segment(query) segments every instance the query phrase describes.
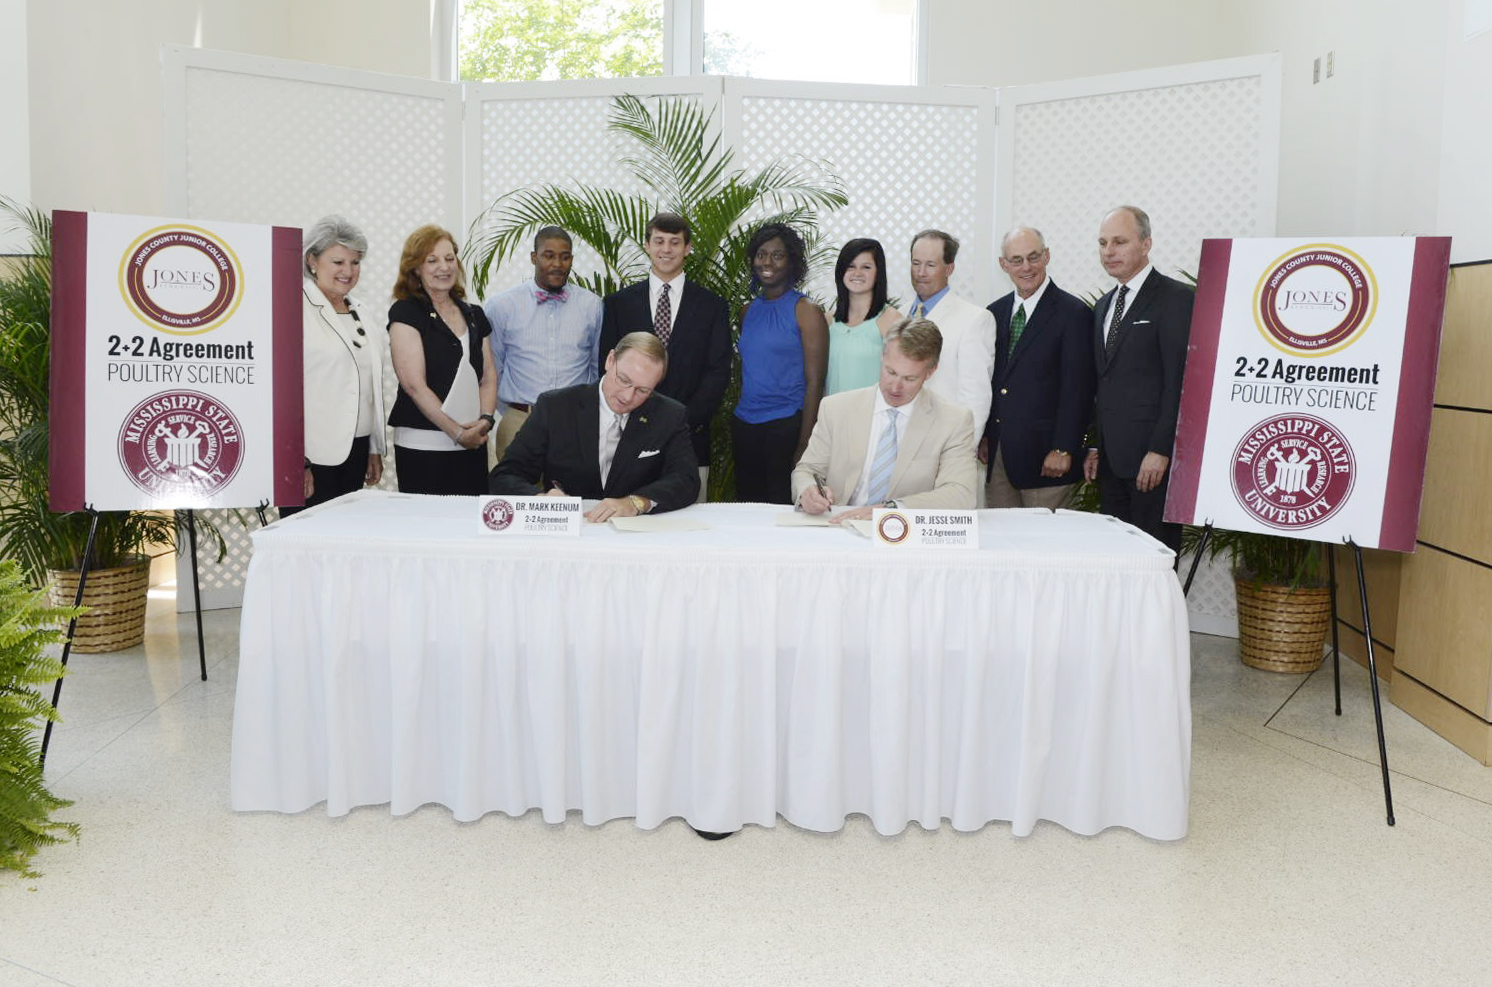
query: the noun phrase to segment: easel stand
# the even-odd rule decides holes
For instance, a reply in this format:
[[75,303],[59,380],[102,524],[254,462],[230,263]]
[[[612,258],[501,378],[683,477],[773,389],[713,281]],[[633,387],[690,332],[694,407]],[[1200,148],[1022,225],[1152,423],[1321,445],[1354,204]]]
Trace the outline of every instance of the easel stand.
[[[1382,715],[1381,703],[1362,554],[1361,548],[1350,538],[1344,542],[1353,549],[1367,652],[1368,664],[1388,826],[1395,825]],[[1337,623],[1337,585],[1335,555],[1330,546],[1323,546],[1327,551],[1332,611],[1331,617],[1335,712],[1338,717],[1342,714],[1341,696],[1339,638]],[[1209,521],[1203,527],[1183,589],[1183,596],[1188,595],[1205,549],[1213,531],[1213,526]]]
[[[1395,825],[1378,679],[1368,598],[1361,547],[1350,538],[1344,541],[1354,552],[1357,583],[1361,607],[1375,720],[1386,809],[1387,825]],[[1334,551],[1327,545],[1332,602],[1333,665],[1336,700],[1336,715],[1341,716],[1339,647],[1336,623],[1336,596],[1337,584]]]
[[195,614],[199,655],[200,677],[202,681],[207,681],[207,673],[205,661],[205,649],[200,590],[197,550],[197,533],[194,509],[186,509],[185,511],[189,540]]
[[[197,557],[197,534],[194,510],[188,509],[185,513],[189,539],[199,659],[200,679],[206,682],[205,644],[200,595],[200,586]],[[86,509],[90,517],[90,526],[73,606],[82,606],[87,577],[92,565],[100,514],[90,505]],[[77,617],[70,619],[60,661],[65,671],[69,660],[77,624]],[[54,723],[49,719],[45,726],[38,765],[44,768]],[[59,708],[63,680],[60,676],[54,686],[52,706],[55,711]]]
[[[100,514],[91,505],[85,507],[90,517],[90,526],[81,565],[73,607],[81,607],[88,574],[91,568]],[[78,619],[75,615],[69,622],[60,662],[65,672],[68,663],[75,634]],[[45,725],[38,763],[40,768],[44,768],[54,722],[49,719]],[[58,708],[64,678],[60,675],[55,684],[51,703],[54,711]]]

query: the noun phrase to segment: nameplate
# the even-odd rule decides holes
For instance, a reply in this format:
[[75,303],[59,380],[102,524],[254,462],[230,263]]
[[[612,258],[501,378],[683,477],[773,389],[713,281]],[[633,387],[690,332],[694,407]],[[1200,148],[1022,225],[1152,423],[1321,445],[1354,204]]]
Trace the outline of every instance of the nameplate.
[[975,510],[950,510],[894,508],[878,508],[872,513],[873,541],[879,547],[921,547],[975,549],[979,547],[978,516]]
[[583,522],[583,502],[581,497],[555,497],[541,496],[527,497],[493,496],[480,499],[478,503],[478,527],[482,533],[500,535],[538,535],[579,536]]

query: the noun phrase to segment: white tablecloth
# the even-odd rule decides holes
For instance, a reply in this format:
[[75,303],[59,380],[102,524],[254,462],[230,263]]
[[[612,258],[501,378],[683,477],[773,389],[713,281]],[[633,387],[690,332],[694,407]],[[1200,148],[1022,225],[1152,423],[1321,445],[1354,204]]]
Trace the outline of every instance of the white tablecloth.
[[776,507],[708,504],[686,509],[710,530],[647,535],[588,525],[581,538],[480,537],[473,500],[362,492],[257,531],[244,599],[232,756],[232,807],[297,813],[323,801],[332,816],[358,805],[388,803],[398,815],[435,801],[466,821],[495,810],[517,815],[538,807],[549,823],[578,808],[588,824],[629,816],[646,829],[678,815],[701,830],[726,831],[783,818],[809,830],[837,831],[849,813],[865,813],[884,835],[948,820],[960,831],[1007,819],[1018,836],[1044,818],[1086,835],[1119,825],[1158,839],[1180,839],[1187,828],[1191,732],[1187,611],[1166,549],[1131,527],[1100,515],[983,511],[980,550],[884,550],[846,530],[775,527]]

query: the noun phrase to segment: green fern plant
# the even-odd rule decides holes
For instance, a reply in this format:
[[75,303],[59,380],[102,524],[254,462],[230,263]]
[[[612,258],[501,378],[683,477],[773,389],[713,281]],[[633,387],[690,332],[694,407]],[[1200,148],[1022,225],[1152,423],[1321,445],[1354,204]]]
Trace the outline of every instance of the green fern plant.
[[0,870],[15,871],[28,879],[39,876],[29,864],[40,849],[78,838],[78,825],[52,820],[52,814],[73,804],[50,793],[44,784],[38,737],[42,725],[57,718],[56,710],[39,690],[65,673],[61,662],[46,653],[47,648],[62,641],[61,623],[77,615],[81,610],[48,606],[42,595],[29,587],[19,564],[13,560],[0,561]]
[[[603,297],[647,275],[649,261],[644,249],[647,222],[660,211],[678,212],[691,223],[693,249],[685,264],[686,277],[725,298],[734,324],[751,294],[751,269],[744,252],[752,231],[762,222],[787,222],[801,233],[810,249],[810,267],[832,265],[833,259],[819,235],[818,215],[845,206],[849,200],[842,181],[823,163],[800,157],[782,158],[754,172],[732,167],[734,152],[711,134],[713,117],[691,100],[657,99],[651,106],[636,96],[614,96],[607,129],[625,136],[634,151],[620,160],[645,191],[628,195],[606,188],[548,183],[516,190],[499,197],[472,223],[465,254],[476,295],[484,296],[492,268],[528,249],[533,234],[544,225],[560,225],[597,254],[600,270],[572,274],[573,281]],[[740,390],[738,361],[722,407],[712,427],[711,499],[724,499],[733,484],[727,417]]]

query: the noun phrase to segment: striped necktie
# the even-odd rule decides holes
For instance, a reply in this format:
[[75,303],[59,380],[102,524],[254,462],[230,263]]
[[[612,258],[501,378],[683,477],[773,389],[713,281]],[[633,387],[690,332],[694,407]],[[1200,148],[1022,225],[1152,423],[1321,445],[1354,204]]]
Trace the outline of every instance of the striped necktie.
[[877,444],[867,487],[867,495],[865,503],[869,505],[877,505],[886,501],[897,456],[897,409],[888,407],[886,425]]

